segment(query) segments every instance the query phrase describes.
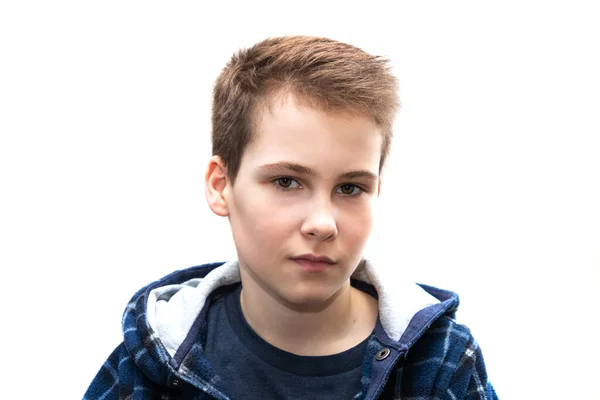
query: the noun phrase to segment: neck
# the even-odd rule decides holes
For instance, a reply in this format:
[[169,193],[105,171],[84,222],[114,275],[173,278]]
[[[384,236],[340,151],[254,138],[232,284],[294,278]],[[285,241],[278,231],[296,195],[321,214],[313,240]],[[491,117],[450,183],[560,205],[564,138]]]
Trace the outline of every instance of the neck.
[[312,356],[336,354],[352,348],[368,337],[374,328],[377,316],[377,301],[369,295],[351,287],[349,280],[332,296],[326,301],[317,305],[301,305],[291,304],[273,294],[266,292],[248,276],[242,275],[243,287],[240,300],[243,314],[248,323],[259,336],[269,343],[283,350],[294,354]]

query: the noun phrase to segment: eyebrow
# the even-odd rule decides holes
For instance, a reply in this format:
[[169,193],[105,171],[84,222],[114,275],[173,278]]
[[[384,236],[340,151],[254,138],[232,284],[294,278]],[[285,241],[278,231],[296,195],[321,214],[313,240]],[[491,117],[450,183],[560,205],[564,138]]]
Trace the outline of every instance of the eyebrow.
[[[259,171],[263,173],[282,174],[291,172],[312,177],[319,177],[318,173],[312,169],[302,165],[288,162],[276,162],[278,163],[265,164],[259,167]],[[359,170],[357,171],[352,171],[341,174],[338,178],[349,179],[355,179],[360,178],[367,179],[371,181],[376,181],[379,176],[368,170]]]

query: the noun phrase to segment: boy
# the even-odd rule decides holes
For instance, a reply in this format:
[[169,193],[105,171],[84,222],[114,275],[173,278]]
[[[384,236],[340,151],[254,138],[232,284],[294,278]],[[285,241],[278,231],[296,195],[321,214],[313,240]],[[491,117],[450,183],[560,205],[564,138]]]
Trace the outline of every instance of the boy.
[[394,115],[398,105],[396,82],[386,61],[349,45],[323,38],[285,37],[268,39],[234,55],[215,83],[213,102],[213,154],[206,173],[206,198],[212,211],[229,219],[238,257],[234,262],[209,264],[176,272],[140,290],[130,301],[123,317],[124,341],[111,355],[89,387],[85,399],[144,399],[148,398],[233,399],[392,399],[409,398],[478,399],[497,398],[487,378],[481,352],[467,329],[452,320],[459,302],[456,294],[431,287],[383,281],[373,265],[360,257],[371,230],[373,205],[381,186],[380,174],[389,149]]

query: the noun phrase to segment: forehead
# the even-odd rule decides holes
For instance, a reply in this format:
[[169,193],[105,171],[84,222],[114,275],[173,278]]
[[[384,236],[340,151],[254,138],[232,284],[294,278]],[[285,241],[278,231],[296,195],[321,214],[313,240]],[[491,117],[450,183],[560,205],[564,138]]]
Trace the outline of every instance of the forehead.
[[347,170],[366,169],[377,174],[381,155],[382,137],[380,129],[372,119],[364,115],[348,112],[325,112],[306,104],[299,103],[291,94],[270,103],[269,107],[264,107],[256,116],[254,138],[244,153],[241,167],[255,168],[264,164],[285,161],[307,166],[326,175],[343,172]]

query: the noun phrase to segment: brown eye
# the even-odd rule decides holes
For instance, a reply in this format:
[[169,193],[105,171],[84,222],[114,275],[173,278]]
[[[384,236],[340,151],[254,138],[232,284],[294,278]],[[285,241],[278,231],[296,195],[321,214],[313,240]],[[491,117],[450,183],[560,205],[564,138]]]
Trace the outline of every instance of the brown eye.
[[302,188],[300,184],[296,179],[289,177],[283,177],[275,179],[272,182],[275,187],[279,190],[285,191],[292,190],[300,189]]
[[339,190],[341,194],[349,196],[355,196],[361,193],[361,189],[355,185],[353,184],[344,184],[339,186]]
[[290,187],[292,180],[291,178],[283,177],[284,178],[279,178],[277,181],[280,186],[286,188]]

